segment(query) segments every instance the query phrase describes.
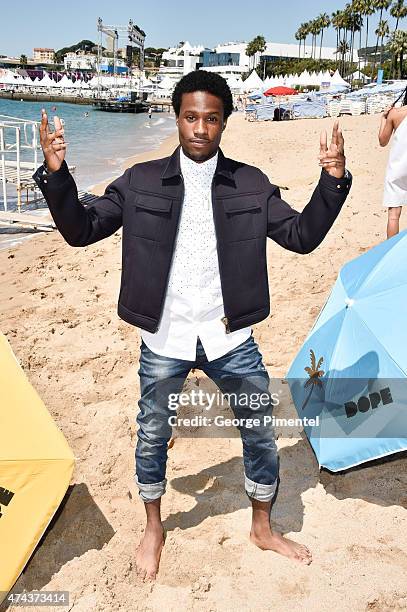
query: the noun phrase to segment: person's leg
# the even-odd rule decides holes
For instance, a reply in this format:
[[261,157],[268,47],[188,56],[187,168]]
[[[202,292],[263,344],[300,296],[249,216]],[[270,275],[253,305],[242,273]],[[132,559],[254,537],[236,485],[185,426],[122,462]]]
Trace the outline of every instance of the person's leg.
[[136,471],[135,478],[141,498],[144,502],[146,514],[146,526],[144,534],[137,551],[136,564],[139,573],[143,578],[154,579],[157,572],[164,540],[164,534],[161,519],[161,496],[165,493],[166,483],[165,479],[168,444],[172,431],[169,421],[170,416],[176,414],[169,404],[169,400],[181,391],[185,380],[194,362],[174,359],[155,354],[142,342],[141,346],[139,375],[140,379],[140,389],[139,412],[137,418],[138,427],[136,453]]
[[401,212],[401,206],[397,207],[389,207],[388,210],[387,236],[387,239],[391,238],[399,233],[399,223]]
[[279,468],[278,456],[273,429],[264,419],[272,416],[272,401],[269,391],[269,377],[262,360],[262,356],[254,339],[251,335],[246,341],[219,359],[209,362],[202,368],[209,378],[211,378],[227,398],[236,418],[241,419],[259,419],[260,427],[239,427],[242,439],[245,476],[245,490],[252,503],[252,522],[250,534],[251,541],[263,550],[272,550],[290,558],[309,564],[311,560],[311,554],[308,548],[284,537],[272,529],[270,523],[270,513],[273,499],[276,493],[279,480],[278,474]]

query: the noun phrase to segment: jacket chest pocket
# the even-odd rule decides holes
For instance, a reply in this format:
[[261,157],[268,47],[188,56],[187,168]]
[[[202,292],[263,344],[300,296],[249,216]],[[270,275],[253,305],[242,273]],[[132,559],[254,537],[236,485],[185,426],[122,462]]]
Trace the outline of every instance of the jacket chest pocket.
[[130,210],[129,229],[131,234],[140,237],[156,241],[162,240],[165,235],[169,225],[171,217],[171,211],[173,200],[168,198],[157,196],[159,195],[135,193],[134,199],[130,204]]
[[225,234],[226,240],[229,242],[239,241],[252,239],[263,235],[262,224],[262,207],[256,195],[251,195],[228,198],[222,200],[224,214]]

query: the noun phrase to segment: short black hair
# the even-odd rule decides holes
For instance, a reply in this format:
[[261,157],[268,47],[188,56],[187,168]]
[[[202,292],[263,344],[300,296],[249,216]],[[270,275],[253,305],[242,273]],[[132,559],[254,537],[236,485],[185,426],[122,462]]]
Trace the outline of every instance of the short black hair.
[[177,116],[179,116],[183,94],[198,91],[205,91],[223,100],[224,116],[226,120],[231,114],[233,110],[233,100],[231,91],[225,79],[218,74],[202,70],[196,70],[185,75],[177,84],[174,89],[172,96],[172,105]]

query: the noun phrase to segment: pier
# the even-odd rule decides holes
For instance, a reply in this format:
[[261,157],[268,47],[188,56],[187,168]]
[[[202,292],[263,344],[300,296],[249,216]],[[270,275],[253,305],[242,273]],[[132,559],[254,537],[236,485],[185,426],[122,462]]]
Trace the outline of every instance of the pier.
[[15,100],[31,101],[38,102],[54,102],[59,103],[64,102],[74,104],[91,105],[94,98],[82,96],[80,93],[75,93],[75,96],[70,96],[61,94],[41,93],[36,93],[24,91],[4,91],[0,90],[0,98]]

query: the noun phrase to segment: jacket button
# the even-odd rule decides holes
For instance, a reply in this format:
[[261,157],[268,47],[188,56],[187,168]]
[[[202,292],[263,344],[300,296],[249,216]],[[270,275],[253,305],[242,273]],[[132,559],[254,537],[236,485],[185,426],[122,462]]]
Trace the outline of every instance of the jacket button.
[[338,184],[337,187],[339,190],[341,187],[341,185]]

